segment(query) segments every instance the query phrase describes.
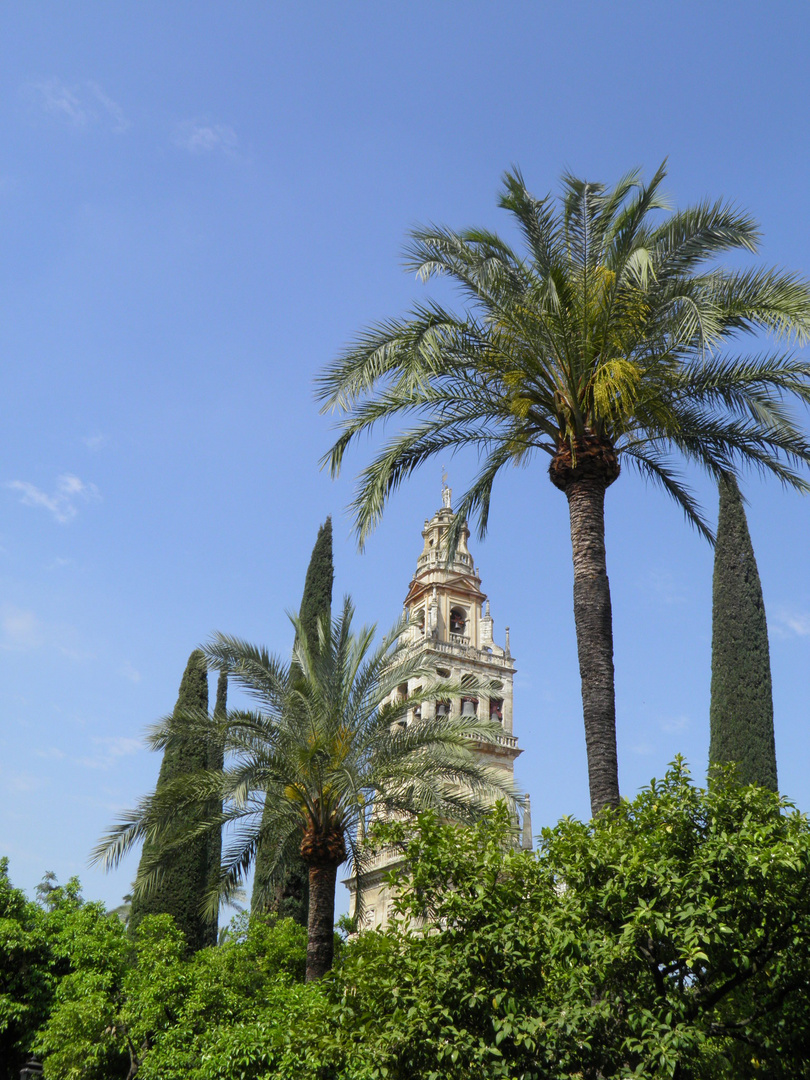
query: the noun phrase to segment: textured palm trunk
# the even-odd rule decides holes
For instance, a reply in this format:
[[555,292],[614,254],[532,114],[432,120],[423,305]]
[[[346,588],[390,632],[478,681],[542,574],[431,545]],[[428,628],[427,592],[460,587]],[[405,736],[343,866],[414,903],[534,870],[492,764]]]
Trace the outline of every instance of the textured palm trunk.
[[332,966],[334,950],[334,909],[338,863],[327,863],[309,864],[309,875],[308,944],[307,949],[306,980],[311,981],[321,978]]
[[569,506],[574,575],[574,612],[580,671],[592,814],[619,804],[611,602],[605,554],[604,498],[607,487],[618,477],[619,467],[612,447],[599,444],[594,440],[578,448],[577,461],[573,462],[567,447],[554,458],[550,471],[552,482],[566,494]]

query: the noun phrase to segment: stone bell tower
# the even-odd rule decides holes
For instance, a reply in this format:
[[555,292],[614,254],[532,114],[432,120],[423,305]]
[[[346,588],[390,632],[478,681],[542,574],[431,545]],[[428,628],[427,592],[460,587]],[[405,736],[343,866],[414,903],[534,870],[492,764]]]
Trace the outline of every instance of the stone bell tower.
[[[425,702],[411,711],[407,723],[417,722],[424,716],[468,715],[487,716],[501,725],[501,733],[491,742],[477,744],[476,752],[486,763],[512,774],[515,760],[520,753],[513,731],[513,677],[515,673],[507,626],[503,646],[496,644],[489,601],[481,589],[481,579],[468,548],[469,530],[465,523],[453,560],[447,564],[445,537],[452,520],[451,491],[444,483],[441,508],[423,525],[423,547],[403,605],[412,624],[408,632],[412,646],[423,651],[423,667],[436,672],[437,681],[456,683],[462,687],[462,697],[447,701]],[[391,899],[384,876],[396,865],[396,858],[381,855],[362,877],[364,927],[386,927]],[[527,801],[524,811],[524,836],[531,840],[530,812]],[[401,685],[396,693],[406,697],[416,689],[416,679],[413,685]],[[354,910],[354,881],[347,880]],[[471,690],[464,695],[465,683]]]

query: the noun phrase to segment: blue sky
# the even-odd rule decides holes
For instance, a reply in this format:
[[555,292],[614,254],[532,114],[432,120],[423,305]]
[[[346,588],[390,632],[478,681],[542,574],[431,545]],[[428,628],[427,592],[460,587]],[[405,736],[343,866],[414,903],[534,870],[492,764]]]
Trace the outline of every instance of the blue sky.
[[[439,507],[442,465],[459,493],[476,463],[460,457],[421,472],[395,499],[361,557],[344,510],[371,446],[360,446],[337,483],[317,468],[332,433],[313,401],[313,377],[365,324],[402,313],[428,291],[401,271],[400,254],[409,226],[428,221],[511,230],[496,201],[502,171],[517,163],[535,194],[553,192],[564,169],[608,184],[636,165],[648,175],[668,156],[667,190],[676,206],[723,195],[749,210],[763,226],[760,260],[810,275],[810,217],[807,211],[810,14],[804,4],[696,3],[243,3],[35,4],[11,1],[0,10],[0,632],[0,852],[10,855],[12,880],[30,891],[46,870],[82,877],[86,894],[115,904],[130,886],[136,858],[108,877],[87,867],[88,852],[117,814],[153,786],[160,761],[140,744],[144,727],[172,709],[188,652],[218,629],[288,652],[292,635],[283,611],[297,606],[318,524],[331,512],[335,523],[336,596],[351,591],[361,618],[387,627],[398,615],[419,552],[421,523]],[[630,796],[681,752],[702,777],[708,748],[712,553],[661,494],[627,474],[608,492],[608,565],[613,595],[621,784]],[[517,665],[515,727],[524,750],[517,776],[532,796],[535,829],[565,814],[588,814],[587,776],[573,626],[567,508],[539,461],[500,483],[486,541],[471,543],[501,640],[508,624]],[[770,625],[780,785],[804,809],[809,809],[806,673],[810,659],[810,572],[806,555],[810,501],[752,479],[744,486]],[[717,499],[709,483],[693,480],[713,517]]]

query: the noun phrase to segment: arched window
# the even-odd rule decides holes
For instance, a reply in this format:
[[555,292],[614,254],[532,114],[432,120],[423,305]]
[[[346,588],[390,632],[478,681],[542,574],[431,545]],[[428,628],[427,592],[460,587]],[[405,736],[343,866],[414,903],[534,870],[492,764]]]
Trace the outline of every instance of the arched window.
[[450,633],[457,635],[464,636],[466,632],[467,620],[467,614],[465,610],[458,606],[454,606],[450,612]]
[[[461,701],[461,715],[464,717],[476,716],[478,712],[478,698],[472,694],[462,696]],[[467,674],[462,677],[461,684],[462,688],[469,690],[476,685],[476,681],[473,675]]]
[[[411,721],[414,722],[421,720],[422,714],[422,705],[420,701],[413,706],[411,713]],[[422,687],[421,685],[414,688],[413,693],[414,697],[422,694]]]
[[498,680],[492,680],[490,683],[490,719],[499,723],[503,724],[503,699],[497,696],[498,692],[503,691],[503,682]]

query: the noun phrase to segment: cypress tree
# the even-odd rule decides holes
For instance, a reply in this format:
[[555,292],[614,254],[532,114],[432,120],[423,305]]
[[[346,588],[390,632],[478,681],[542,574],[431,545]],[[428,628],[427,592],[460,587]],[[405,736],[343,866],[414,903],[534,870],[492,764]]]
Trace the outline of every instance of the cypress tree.
[[741,783],[756,783],[776,791],[777,781],[771,676],[767,627],[761,585],[740,492],[735,481],[728,479],[720,482],[720,500],[713,582],[712,670],[710,718],[710,765],[733,762],[737,764],[737,776]]
[[[210,836],[208,859],[208,878],[209,888],[215,887],[219,879],[222,850],[222,827],[213,830]],[[221,671],[218,678],[214,714],[215,732],[218,724],[223,723],[227,716],[227,692],[228,680],[226,671]],[[222,770],[224,763],[223,739],[218,735],[211,742],[208,748],[207,768],[217,771]],[[206,944],[215,945],[218,940],[218,916],[212,916],[209,922]],[[222,812],[222,800],[209,806],[209,814],[212,818]]]
[[324,524],[320,526],[307,571],[299,616],[303,628],[311,647],[317,650],[318,634],[317,627],[319,618],[325,613],[331,619],[331,607],[334,572],[333,561],[332,528],[331,516],[328,516]]
[[[189,952],[194,952],[209,943],[211,938],[211,919],[202,915],[202,903],[209,882],[210,836],[201,836],[168,853],[163,868],[163,873],[156,886],[143,896],[137,889],[133,898],[128,928],[133,934],[146,914],[170,913],[185,936]],[[182,729],[188,718],[208,712],[208,683],[205,659],[201,651],[196,650],[190,655],[180,686],[177,702],[172,716],[180,736],[165,749],[157,784],[158,789],[178,777],[208,767],[210,747],[199,735],[182,738]],[[154,842],[147,840],[144,844],[138,875],[160,853]]]
[[[251,910],[254,914],[272,912],[282,917],[290,917],[303,926],[307,927],[309,899],[309,880],[308,869],[297,853],[290,856],[276,876],[277,880],[274,888],[268,891],[269,855],[259,844],[256,856]],[[332,542],[332,521],[330,515],[319,529],[307,571],[299,614],[299,618],[311,648],[317,649],[318,635],[318,619],[324,614],[331,619],[331,606],[334,572]],[[272,893],[272,899],[268,899],[268,892]]]

